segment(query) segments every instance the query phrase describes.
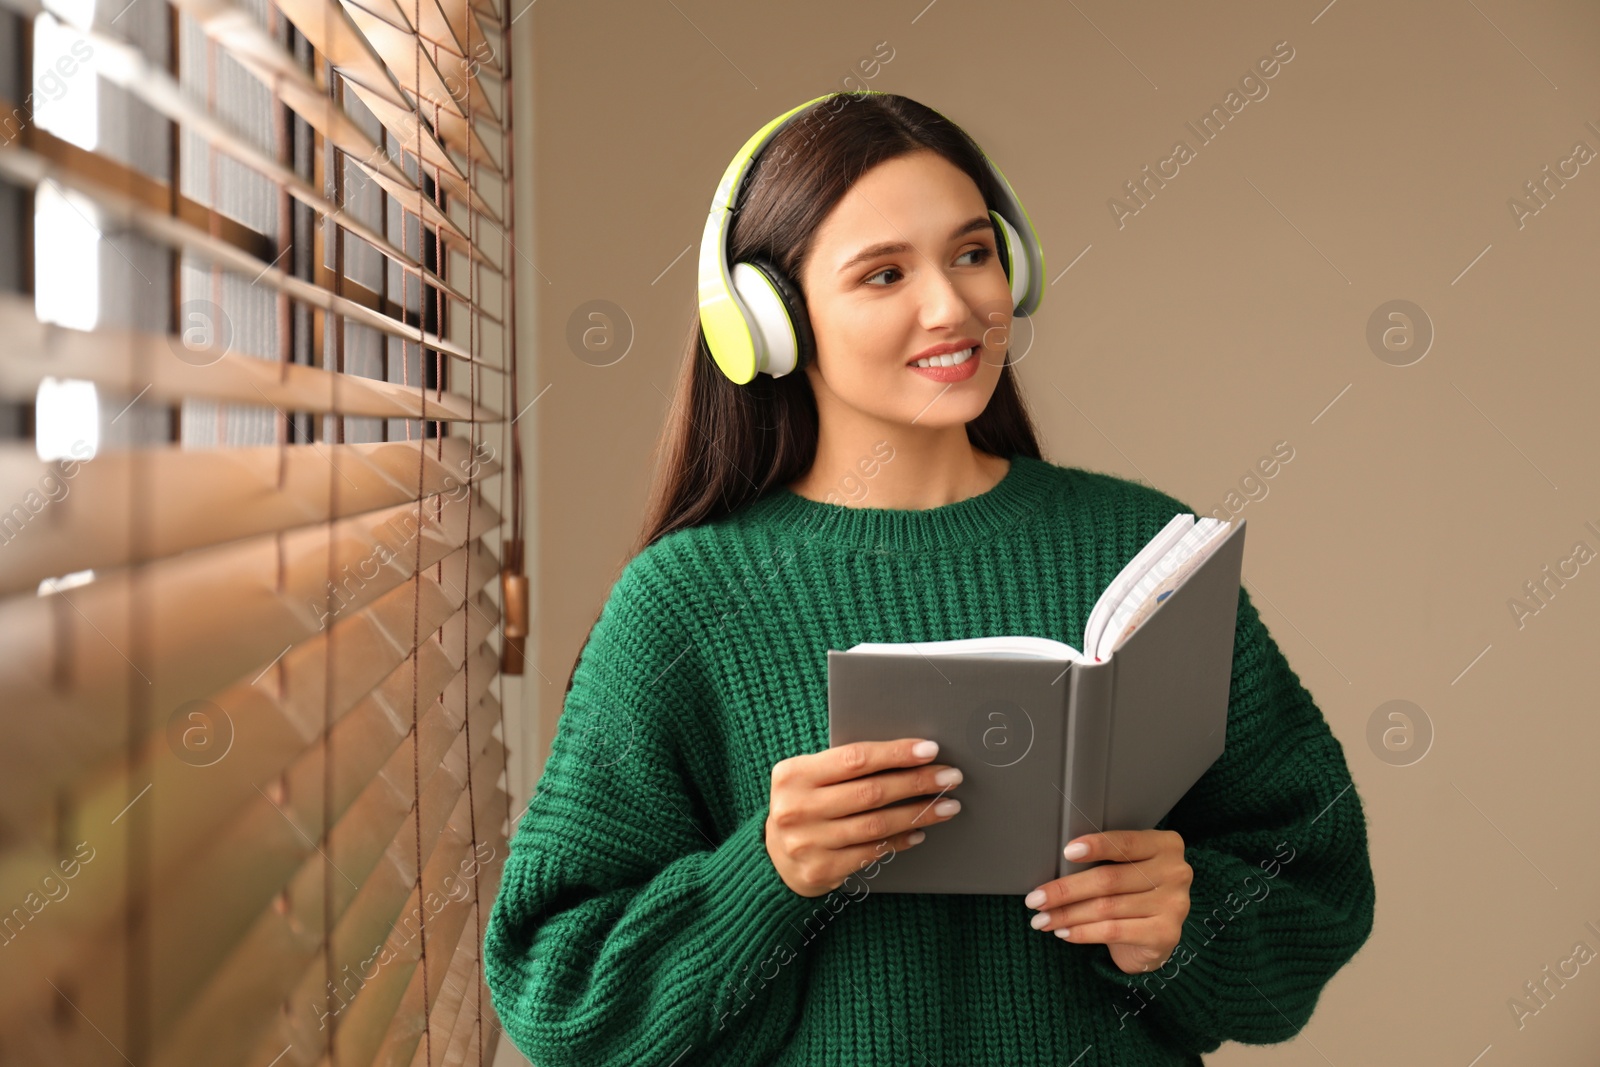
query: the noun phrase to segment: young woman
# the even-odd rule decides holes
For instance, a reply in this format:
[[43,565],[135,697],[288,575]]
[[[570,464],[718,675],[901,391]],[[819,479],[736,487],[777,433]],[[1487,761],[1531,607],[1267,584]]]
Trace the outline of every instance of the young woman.
[[871,893],[871,872],[958,812],[959,776],[916,738],[828,748],[826,651],[863,643],[1030,633],[1076,644],[1094,600],[1125,563],[1186,504],[1140,483],[1045,461],[1018,391],[1008,344],[1014,310],[1028,300],[1025,216],[1000,225],[989,210],[1016,202],[971,139],[936,112],[898,95],[839,94],[818,100],[762,143],[732,205],[725,261],[759,263],[794,322],[792,339],[768,317],[754,363],[720,334],[715,358],[699,318],[692,324],[646,527],[576,662],[549,758],[515,836],[485,937],[485,976],[504,1030],[536,1065],[1194,1064],[1225,1040],[1267,1044],[1292,1038],[1309,1018],[1322,988],[1369,937],[1375,898],[1363,810],[1338,741],[1240,588],[1225,752],[1155,830],[1094,833],[1076,841],[1094,867],[1018,896]]

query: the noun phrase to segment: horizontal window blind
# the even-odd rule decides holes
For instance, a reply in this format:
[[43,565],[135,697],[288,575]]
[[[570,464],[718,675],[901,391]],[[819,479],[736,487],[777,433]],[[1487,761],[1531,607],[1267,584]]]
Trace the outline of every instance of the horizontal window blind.
[[0,753],[0,1063],[423,1065],[492,1062],[500,1033],[481,974],[480,947],[511,828],[500,678],[521,672],[526,624],[512,299],[516,256],[511,205],[510,12],[497,0],[0,0],[0,690],[8,707]]

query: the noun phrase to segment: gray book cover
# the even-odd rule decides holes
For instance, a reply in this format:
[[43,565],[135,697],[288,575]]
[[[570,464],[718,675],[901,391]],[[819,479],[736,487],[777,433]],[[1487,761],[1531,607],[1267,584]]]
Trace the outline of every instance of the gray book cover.
[[[1224,750],[1245,526],[1243,519],[1109,657],[1097,663],[1011,656],[828,652],[829,748],[858,741],[921,737],[939,742],[938,763],[959,767],[965,779],[946,793],[962,801],[962,810],[948,820],[927,827],[923,843],[883,856],[870,871],[869,892],[1024,895],[1039,885],[1093,865],[1065,860],[1061,849],[1075,837],[1105,829],[1153,829]],[[931,806],[937,794],[896,802]]]

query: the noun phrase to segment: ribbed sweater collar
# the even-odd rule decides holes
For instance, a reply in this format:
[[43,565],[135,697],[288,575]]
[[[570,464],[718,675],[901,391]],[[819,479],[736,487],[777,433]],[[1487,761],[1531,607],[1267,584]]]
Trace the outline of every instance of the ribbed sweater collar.
[[761,526],[780,528],[804,540],[821,541],[855,548],[913,551],[935,551],[970,546],[1010,529],[1038,507],[1058,483],[1052,476],[1052,465],[1023,454],[1012,454],[1010,468],[998,484],[978,495],[929,509],[891,509],[824,503],[801,496],[784,486],[776,488],[748,507],[747,520]]

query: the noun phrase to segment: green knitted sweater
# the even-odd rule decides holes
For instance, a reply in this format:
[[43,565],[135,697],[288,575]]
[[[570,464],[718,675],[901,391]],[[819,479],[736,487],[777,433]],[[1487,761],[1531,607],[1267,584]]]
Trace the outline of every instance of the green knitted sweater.
[[[1122,973],[1102,943],[1073,943],[1031,928],[1021,895],[874,894],[858,874],[821,898],[797,895],[780,877],[763,845],[773,764],[828,748],[826,651],[866,641],[923,641],[1026,633],[1078,644],[1092,603],[1125,563],[1176,514],[1195,510],[1152,487],[1015,454],[1005,478],[984,494],[928,510],[881,509],[815,502],[780,487],[724,518],[662,537],[625,566],[583,651],[535,795],[516,829],[484,938],[484,976],[505,1032],[536,1067],[739,1065],[1191,1065],[1226,1040],[1263,1044],[1288,1040],[1309,1020],[1323,986],[1369,937],[1376,900],[1363,811],[1339,742],[1240,588],[1225,752],[1160,824],[1181,834],[1194,875],[1181,944],[1165,967],[1141,976]],[[1054,817],[1056,798],[1042,797],[1040,815]]]

